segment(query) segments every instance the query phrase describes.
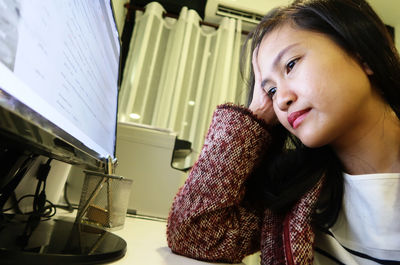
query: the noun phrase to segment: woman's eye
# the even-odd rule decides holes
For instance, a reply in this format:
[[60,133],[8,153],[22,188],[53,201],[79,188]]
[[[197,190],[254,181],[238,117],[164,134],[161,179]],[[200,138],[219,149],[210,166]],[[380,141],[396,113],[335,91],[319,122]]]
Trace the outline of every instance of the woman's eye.
[[272,99],[272,98],[276,92],[277,88],[276,87],[272,87],[268,89],[267,93],[268,97]]
[[286,74],[287,74],[292,70],[299,59],[300,58],[295,58],[297,59],[294,59],[288,62],[286,66]]

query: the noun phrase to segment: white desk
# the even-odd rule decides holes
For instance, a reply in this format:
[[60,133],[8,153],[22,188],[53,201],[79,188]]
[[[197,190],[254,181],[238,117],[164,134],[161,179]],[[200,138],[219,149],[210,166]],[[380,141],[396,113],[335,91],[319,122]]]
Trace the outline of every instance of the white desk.
[[[107,264],[120,265],[203,265],[207,264],[224,265],[227,263],[213,263],[200,261],[182,256],[174,254],[167,245],[166,234],[166,221],[161,219],[157,219],[138,216],[127,216],[125,220],[124,228],[120,230],[114,231],[112,233],[124,239],[127,244],[127,251],[124,257],[114,262],[113,262]],[[236,264],[237,265],[260,265],[260,253],[256,253],[245,258],[242,263]],[[65,217],[69,219],[76,217],[76,210],[73,214],[62,210],[58,210],[57,216],[62,218]]]
[[[166,236],[166,221],[147,220],[137,217],[127,217],[125,223],[123,230],[112,232],[125,240],[128,246],[126,255],[121,259],[110,264],[125,265],[130,265],[134,264],[145,265],[149,264],[154,265],[193,265],[216,264],[220,265],[224,263],[214,263],[204,262],[173,254],[167,245]],[[260,260],[259,253],[255,254],[245,258],[241,264],[244,265],[260,265]]]

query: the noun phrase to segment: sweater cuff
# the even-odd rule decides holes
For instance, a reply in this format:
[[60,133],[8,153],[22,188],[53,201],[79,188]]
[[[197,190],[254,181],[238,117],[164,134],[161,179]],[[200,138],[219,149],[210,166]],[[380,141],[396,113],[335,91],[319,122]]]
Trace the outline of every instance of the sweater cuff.
[[233,103],[225,103],[217,106],[217,110],[220,109],[230,109],[237,112],[241,113],[248,116],[253,120],[258,123],[261,127],[268,131],[272,130],[273,128],[274,127],[270,125],[265,122],[266,121],[258,117],[248,108],[243,105],[237,105]]

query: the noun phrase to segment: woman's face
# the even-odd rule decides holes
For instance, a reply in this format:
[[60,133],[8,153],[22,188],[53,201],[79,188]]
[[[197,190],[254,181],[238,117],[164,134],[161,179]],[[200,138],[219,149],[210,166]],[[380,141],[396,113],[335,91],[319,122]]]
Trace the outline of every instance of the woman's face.
[[360,63],[350,56],[328,37],[320,33],[296,29],[290,25],[284,25],[274,30],[266,35],[260,44],[256,61],[259,67],[261,76],[261,87],[268,93],[272,100],[275,113],[281,124],[300,139],[306,146],[317,147],[329,144],[341,144],[350,143],[367,130],[371,125],[378,106],[382,108],[382,100],[374,91],[371,86],[368,77],[372,72],[367,66],[363,67]]

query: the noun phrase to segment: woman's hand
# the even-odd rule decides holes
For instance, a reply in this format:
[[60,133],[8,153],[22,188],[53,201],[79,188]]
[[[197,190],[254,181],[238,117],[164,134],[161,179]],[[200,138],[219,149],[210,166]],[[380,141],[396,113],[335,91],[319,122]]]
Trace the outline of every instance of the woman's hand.
[[271,98],[267,94],[265,90],[261,86],[261,75],[259,67],[257,61],[258,47],[253,51],[252,60],[252,64],[255,77],[254,87],[252,101],[249,108],[257,117],[262,119],[268,124],[276,124],[278,121],[273,108],[273,104]]

